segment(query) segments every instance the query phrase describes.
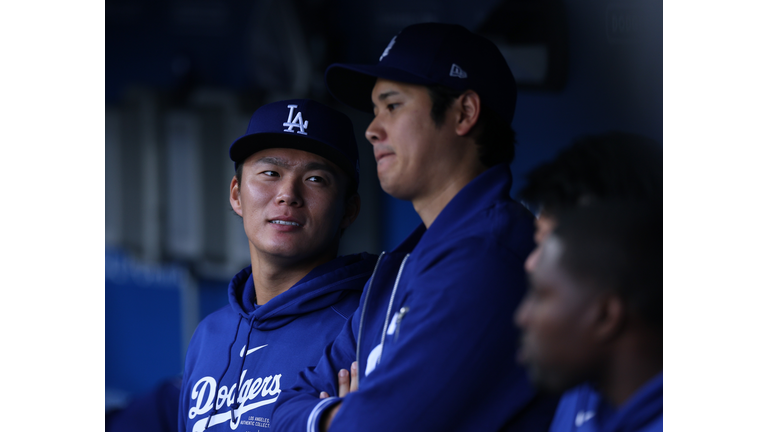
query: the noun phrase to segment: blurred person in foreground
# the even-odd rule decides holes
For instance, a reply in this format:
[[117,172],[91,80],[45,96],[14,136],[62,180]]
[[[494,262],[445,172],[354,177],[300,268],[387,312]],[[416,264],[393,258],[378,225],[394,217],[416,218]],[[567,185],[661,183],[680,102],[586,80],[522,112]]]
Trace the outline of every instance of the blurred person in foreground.
[[410,201],[423,222],[399,246],[381,256],[359,308],[337,339],[326,349],[317,366],[301,372],[294,386],[282,393],[275,409],[275,431],[450,431],[547,430],[556,403],[538,399],[522,367],[515,364],[516,329],[511,323],[511,306],[519,304],[525,292],[524,260],[533,248],[533,215],[508,195],[513,181],[509,165],[514,157],[514,132],[511,127],[517,94],[514,76],[494,43],[457,25],[425,23],[408,26],[392,39],[375,65],[331,65],[326,72],[327,89],[342,103],[375,114],[366,132],[377,161],[377,173],[383,190],[395,198]]
[[537,387],[545,391],[563,394],[549,431],[607,432],[611,431],[640,432],[663,431],[663,221],[660,201],[611,201],[595,202],[560,214],[555,228],[540,245],[538,259],[528,268],[531,284],[528,294],[516,313],[515,322],[523,331],[519,360],[528,367],[530,377]]
[[229,155],[237,171],[230,182],[230,203],[235,213],[242,217],[250,251],[251,264],[234,277],[229,286],[229,305],[206,317],[195,331],[187,353],[178,414],[179,431],[249,431],[270,429],[274,405],[286,383],[292,383],[299,371],[316,363],[326,345],[334,339],[357,307],[363,286],[370,276],[375,264],[375,257],[368,254],[337,256],[341,234],[354,222],[360,209],[358,152],[351,122],[344,114],[311,100],[299,99],[271,103],[261,107],[253,114],[246,133],[231,145]]

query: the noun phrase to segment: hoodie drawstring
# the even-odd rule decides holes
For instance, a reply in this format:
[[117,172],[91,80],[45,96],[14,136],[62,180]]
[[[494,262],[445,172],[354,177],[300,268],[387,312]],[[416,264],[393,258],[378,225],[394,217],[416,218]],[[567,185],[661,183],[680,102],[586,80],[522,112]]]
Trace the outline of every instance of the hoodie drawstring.
[[243,319],[244,318],[240,317],[237,324],[234,339],[230,344],[228,351],[228,356],[225,369],[224,370],[216,382],[216,387],[214,393],[214,405],[213,410],[207,419],[205,429],[209,428],[210,421],[215,414],[217,413],[218,409],[216,406],[216,396],[218,393],[219,387],[221,383],[229,368],[231,361],[231,357],[232,349],[238,338],[240,325]]
[[[237,375],[237,379],[240,380],[242,376],[244,365],[245,359],[248,352],[251,333],[253,329],[253,322],[256,317],[251,317],[249,321],[249,330],[246,339],[245,347],[241,353],[241,362],[238,374]],[[231,415],[231,419],[232,423],[236,423],[235,415],[235,411],[240,408],[240,401],[235,397],[235,402],[233,406],[230,411]],[[240,382],[238,380],[238,390],[240,386]],[[231,354],[231,348],[230,351]]]

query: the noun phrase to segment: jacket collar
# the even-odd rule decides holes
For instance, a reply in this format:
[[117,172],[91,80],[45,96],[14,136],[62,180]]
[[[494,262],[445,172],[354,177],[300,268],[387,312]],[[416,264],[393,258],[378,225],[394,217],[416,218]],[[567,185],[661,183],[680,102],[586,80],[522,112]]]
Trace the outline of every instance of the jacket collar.
[[422,223],[399,245],[391,253],[404,253],[411,252],[423,239],[425,243],[439,242],[444,233],[452,231],[457,228],[471,224],[474,217],[487,209],[500,200],[509,200],[513,180],[510,167],[506,164],[498,164],[486,170],[467,184],[441,211],[429,229]]

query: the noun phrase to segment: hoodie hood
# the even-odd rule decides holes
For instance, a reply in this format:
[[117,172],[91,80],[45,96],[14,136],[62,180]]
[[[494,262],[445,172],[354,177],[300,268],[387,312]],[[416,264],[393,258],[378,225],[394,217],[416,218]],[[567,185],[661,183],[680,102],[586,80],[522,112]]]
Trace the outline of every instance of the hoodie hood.
[[295,320],[298,316],[331,306],[336,303],[344,296],[349,294],[349,290],[362,291],[364,283],[375,266],[377,257],[367,253],[342,256],[316,267],[292,287],[272,299],[264,305],[255,305],[255,291],[251,266],[246,267],[231,280],[228,289],[229,302],[234,311],[251,323],[253,328],[260,330],[270,330],[279,328]]

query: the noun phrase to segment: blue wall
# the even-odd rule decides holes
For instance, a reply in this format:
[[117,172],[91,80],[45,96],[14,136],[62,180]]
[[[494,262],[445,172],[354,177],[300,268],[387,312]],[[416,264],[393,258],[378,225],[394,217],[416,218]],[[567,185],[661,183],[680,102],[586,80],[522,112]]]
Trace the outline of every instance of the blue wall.
[[182,340],[180,291],[182,287],[183,269],[173,266],[155,266],[139,264],[118,251],[108,250],[105,257],[105,383],[108,388],[117,389],[130,393],[146,392],[161,380],[182,373]]

